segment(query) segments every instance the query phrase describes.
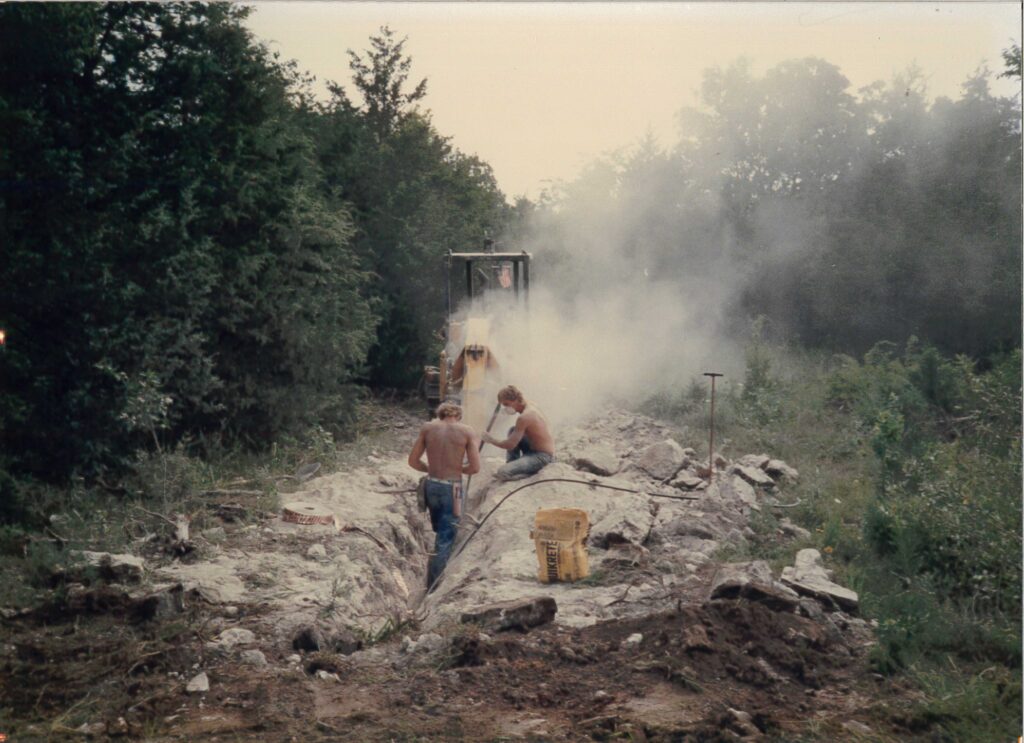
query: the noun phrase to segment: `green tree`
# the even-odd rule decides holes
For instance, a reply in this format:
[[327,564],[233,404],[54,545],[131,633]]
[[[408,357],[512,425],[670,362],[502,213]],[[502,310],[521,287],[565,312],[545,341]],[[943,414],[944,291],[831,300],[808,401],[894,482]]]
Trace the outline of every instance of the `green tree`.
[[403,51],[407,37],[397,40],[391,28],[384,26],[379,30],[379,35],[370,37],[370,48],[363,56],[348,49],[354,85],[362,95],[366,119],[380,142],[393,132],[412,106],[426,95],[427,82],[424,78],[407,93],[405,89],[412,61]]
[[425,95],[426,80],[405,91],[412,61],[403,52],[404,43],[386,27],[370,39],[370,49],[362,56],[350,51],[353,82],[364,102],[354,106],[341,84],[331,85],[332,97],[317,126],[318,153],[327,184],[352,205],[358,229],[354,245],[374,276],[372,292],[379,305],[381,323],[369,359],[369,381],[376,386],[414,388],[437,343],[435,335],[443,323],[443,254],[477,248],[485,234],[501,234],[508,210],[489,165],[476,158],[461,153],[434,129],[427,112],[420,111],[413,105]]
[[0,318],[10,334],[9,350],[0,361],[9,382],[3,404],[5,451],[14,470],[57,477],[125,462],[157,429],[170,442],[192,431],[221,432],[261,442],[321,411],[358,372],[372,338],[374,319],[362,291],[367,279],[349,246],[353,225],[345,207],[328,200],[302,116],[302,80],[291,67],[277,64],[240,24],[248,10],[228,4],[11,4],[0,7],[0,115],[5,133],[0,238],[7,250],[9,291],[0,298]]

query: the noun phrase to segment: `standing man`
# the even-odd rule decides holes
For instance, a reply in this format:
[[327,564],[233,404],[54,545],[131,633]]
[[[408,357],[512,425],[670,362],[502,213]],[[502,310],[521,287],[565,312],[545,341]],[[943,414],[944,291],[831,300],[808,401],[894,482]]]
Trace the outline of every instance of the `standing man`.
[[[442,402],[437,410],[437,418],[423,425],[408,459],[410,467],[427,474],[425,495],[435,536],[434,554],[428,563],[428,588],[432,586],[443,571],[450,555],[455,538],[462,506],[462,474],[471,475],[480,471],[479,441],[474,431],[468,426],[461,423],[462,409],[452,402]],[[427,464],[421,460],[424,452],[427,456]]]
[[509,437],[502,441],[496,440],[484,431],[482,435],[483,442],[508,450],[507,463],[496,471],[494,479],[503,480],[520,479],[534,474],[550,463],[554,461],[554,443],[546,419],[538,408],[526,399],[518,388],[510,384],[498,392],[498,401],[506,413],[520,415],[515,425],[509,432]]

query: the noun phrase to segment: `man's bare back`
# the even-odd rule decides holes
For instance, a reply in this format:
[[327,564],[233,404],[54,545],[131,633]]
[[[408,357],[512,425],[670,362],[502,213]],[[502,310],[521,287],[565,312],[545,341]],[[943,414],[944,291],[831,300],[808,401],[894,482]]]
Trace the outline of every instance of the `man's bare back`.
[[[410,466],[436,479],[455,480],[460,479],[463,474],[475,474],[480,470],[479,442],[474,431],[470,427],[449,418],[430,421],[422,426],[417,440],[409,457]],[[422,463],[422,456],[425,452],[427,456],[427,464]],[[462,464],[468,458],[468,464]]]

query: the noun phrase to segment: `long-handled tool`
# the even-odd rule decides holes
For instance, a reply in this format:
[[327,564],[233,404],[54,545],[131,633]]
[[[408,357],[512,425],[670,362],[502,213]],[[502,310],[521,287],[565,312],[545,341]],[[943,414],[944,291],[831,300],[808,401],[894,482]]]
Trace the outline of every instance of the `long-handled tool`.
[[709,446],[709,463],[708,467],[709,477],[709,483],[713,481],[714,477],[714,452],[713,448],[714,440],[714,414],[715,392],[715,379],[724,375],[720,373],[710,372],[705,372],[704,375],[711,378],[711,389],[710,406],[709,427],[710,431]]
[[[496,405],[489,422],[485,433],[489,434],[501,409],[501,404],[499,401]],[[469,491],[472,475],[467,476],[466,485],[461,497],[463,502],[462,504],[464,507],[466,496]],[[482,437],[478,448],[478,452],[481,452],[485,444],[485,443]],[[462,510],[460,507],[460,516]]]

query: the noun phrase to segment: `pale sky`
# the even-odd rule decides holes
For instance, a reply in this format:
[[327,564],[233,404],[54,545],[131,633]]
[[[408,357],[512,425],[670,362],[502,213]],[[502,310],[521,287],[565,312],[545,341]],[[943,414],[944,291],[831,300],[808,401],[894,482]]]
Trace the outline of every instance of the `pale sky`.
[[[413,60],[410,81],[428,78],[428,92],[420,106],[430,110],[435,128],[464,153],[477,155],[492,166],[500,186],[510,200],[522,194],[534,199],[550,181],[572,179],[585,164],[606,152],[634,144],[650,131],[664,147],[676,143],[676,112],[695,102],[703,70],[747,57],[757,75],[785,59],[815,56],[836,64],[851,83],[851,92],[876,80],[888,80],[914,63],[926,73],[930,96],[959,97],[961,83],[982,64],[1002,72],[1001,51],[1021,39],[1021,6],[1019,2],[591,3],[256,2],[248,24],[257,36],[317,78],[317,90],[325,92],[328,79],[343,84],[355,102],[359,100],[351,85],[346,50],[362,51],[383,24],[407,39],[405,51]],[[1013,95],[1020,86],[1004,79],[993,88],[1000,95]]]

